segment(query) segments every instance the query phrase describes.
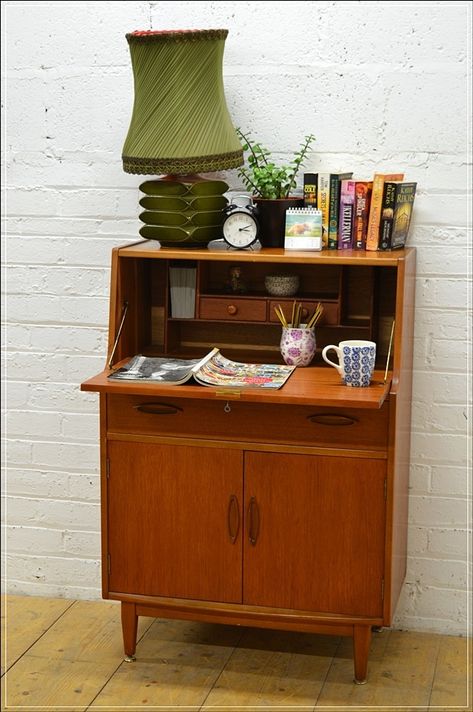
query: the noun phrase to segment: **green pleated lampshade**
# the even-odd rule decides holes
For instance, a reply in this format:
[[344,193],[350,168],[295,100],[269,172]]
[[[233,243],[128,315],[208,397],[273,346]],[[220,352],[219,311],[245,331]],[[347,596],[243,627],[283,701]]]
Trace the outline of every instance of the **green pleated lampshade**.
[[134,79],[134,107],[130,125],[123,149],[123,167],[126,172],[140,174],[188,174],[224,170],[243,165],[243,153],[226,105],[222,74],[224,44],[228,31],[223,29],[153,32],[155,31],[136,32],[126,35],[130,49]]

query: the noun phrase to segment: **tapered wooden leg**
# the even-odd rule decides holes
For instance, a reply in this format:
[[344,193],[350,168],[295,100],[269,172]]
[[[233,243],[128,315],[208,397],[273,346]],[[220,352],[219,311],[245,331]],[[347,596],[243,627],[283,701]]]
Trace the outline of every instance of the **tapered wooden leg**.
[[358,684],[366,684],[368,658],[371,640],[371,626],[365,625],[355,626],[354,627],[353,641],[354,657],[354,671],[355,673],[354,682]]
[[135,660],[136,643],[137,631],[138,617],[136,613],[136,607],[135,603],[121,602],[121,616],[123,640],[125,656],[125,661],[130,662]]

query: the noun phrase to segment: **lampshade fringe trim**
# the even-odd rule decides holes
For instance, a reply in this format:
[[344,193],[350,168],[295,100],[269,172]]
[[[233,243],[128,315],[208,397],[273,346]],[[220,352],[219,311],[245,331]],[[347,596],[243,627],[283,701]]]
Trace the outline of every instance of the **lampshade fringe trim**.
[[191,158],[158,158],[156,159],[143,157],[122,156],[124,172],[138,174],[177,174],[177,175],[226,170],[241,166],[243,162],[243,150],[238,150],[225,154],[221,154],[190,157]]
[[136,31],[132,33],[127,33],[126,38],[129,44],[134,43],[149,43],[184,42],[188,42],[221,39],[226,39],[228,33],[228,29],[208,29],[204,30],[192,30],[158,31],[148,30],[150,31]]

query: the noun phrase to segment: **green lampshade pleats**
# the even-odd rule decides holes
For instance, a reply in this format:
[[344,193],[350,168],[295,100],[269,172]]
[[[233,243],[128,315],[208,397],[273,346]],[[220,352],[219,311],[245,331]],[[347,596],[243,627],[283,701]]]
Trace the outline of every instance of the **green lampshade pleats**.
[[223,170],[236,167],[243,164],[242,148],[234,128],[226,105],[222,75],[223,52],[227,30],[195,30],[195,31],[139,32],[127,35],[131,53],[135,94],[132,118],[123,149],[123,167],[126,172],[144,174],[185,174]]

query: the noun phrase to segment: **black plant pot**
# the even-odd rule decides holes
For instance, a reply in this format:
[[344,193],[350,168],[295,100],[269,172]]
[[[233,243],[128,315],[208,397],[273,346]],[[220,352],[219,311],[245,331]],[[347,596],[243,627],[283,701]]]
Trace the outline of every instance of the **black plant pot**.
[[254,200],[258,210],[258,220],[260,227],[260,242],[263,247],[284,247],[285,229],[285,220],[286,208],[303,207],[304,203],[303,198],[291,197],[284,199],[264,199],[255,197]]

